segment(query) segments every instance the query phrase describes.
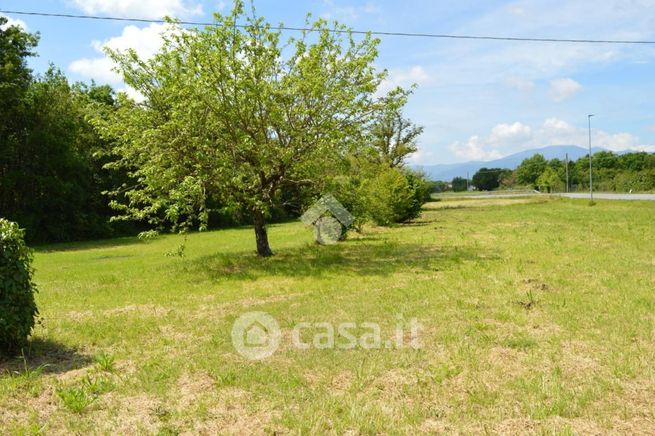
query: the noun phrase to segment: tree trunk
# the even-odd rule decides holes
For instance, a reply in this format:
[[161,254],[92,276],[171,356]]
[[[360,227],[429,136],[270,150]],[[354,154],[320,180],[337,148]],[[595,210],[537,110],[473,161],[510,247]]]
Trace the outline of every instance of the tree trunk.
[[262,257],[268,257],[273,255],[269,244],[267,232],[265,224],[265,220],[263,214],[259,211],[254,211],[254,227],[256,239],[257,251],[258,255]]

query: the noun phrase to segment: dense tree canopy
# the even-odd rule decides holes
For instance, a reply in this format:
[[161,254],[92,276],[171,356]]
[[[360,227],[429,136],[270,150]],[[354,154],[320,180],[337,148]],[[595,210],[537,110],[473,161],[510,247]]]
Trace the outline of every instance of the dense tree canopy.
[[483,167],[475,173],[472,179],[472,184],[479,190],[489,191],[498,188],[500,185],[500,180],[509,173],[511,173],[511,170],[504,169],[500,168],[489,168]]
[[466,178],[460,177],[454,177],[452,181],[452,190],[456,192],[465,191],[468,189],[468,182]]
[[522,185],[536,186],[536,181],[546,168],[548,163],[542,154],[535,154],[535,155],[523,161],[516,171],[517,178],[517,182]]
[[112,104],[112,90],[108,87],[70,85],[62,73],[52,67],[42,76],[34,77],[25,64],[25,57],[32,55],[38,38],[23,31],[14,25],[3,30],[0,26],[0,85],[2,121],[0,125],[0,213],[6,218],[16,221],[27,230],[26,236],[29,241],[62,241],[112,235],[108,220],[111,215],[102,191],[111,187],[114,183],[103,170],[95,155],[100,149],[109,146],[101,140],[86,119],[93,101],[110,108]]
[[[126,217],[147,218],[155,222],[169,221],[181,226],[207,222],[209,201],[249,214],[254,224],[258,253],[263,256],[271,255],[265,225],[272,209],[281,203],[283,187],[310,186],[321,181],[319,176],[361,144],[361,136],[381,105],[374,95],[384,75],[374,69],[378,41],[366,35],[358,42],[341,26],[330,27],[323,19],[317,21],[297,39],[282,42],[280,33],[260,18],[244,15],[242,2],[236,2],[231,15],[216,14],[216,25],[200,30],[173,30],[167,34],[163,49],[149,61],[139,60],[135,53],[111,53],[128,83],[147,98],[142,106],[123,100],[120,108],[110,120],[100,120],[97,124],[105,136],[117,142],[118,165],[129,168],[138,184],[126,192],[127,203],[114,203]],[[247,22],[243,28],[235,27],[235,22]]]

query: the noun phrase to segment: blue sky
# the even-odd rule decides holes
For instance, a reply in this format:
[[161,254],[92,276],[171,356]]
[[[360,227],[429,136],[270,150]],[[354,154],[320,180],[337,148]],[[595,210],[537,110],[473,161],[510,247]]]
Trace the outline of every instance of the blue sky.
[[[422,165],[497,158],[525,149],[557,144],[587,145],[587,113],[595,113],[593,143],[612,150],[639,149],[655,152],[655,45],[631,45],[540,43],[382,37],[377,66],[390,71],[388,86],[419,84],[407,107],[407,116],[426,128],[412,162]],[[560,0],[476,1],[310,0],[304,1],[256,0],[257,11],[271,22],[295,26],[303,25],[305,13],[337,20],[359,30],[587,39],[616,39],[655,40],[655,0],[614,0],[592,1]],[[39,58],[30,61],[36,72],[43,72],[51,61],[73,80],[95,80],[128,91],[111,69],[111,64],[101,51],[104,44],[118,49],[133,47],[145,57],[154,53],[159,46],[160,25],[7,15],[19,21],[30,31],[40,31]],[[192,21],[209,21],[213,11],[228,11],[231,1],[161,0],[4,0],[0,9],[145,18],[158,18],[169,15]]]

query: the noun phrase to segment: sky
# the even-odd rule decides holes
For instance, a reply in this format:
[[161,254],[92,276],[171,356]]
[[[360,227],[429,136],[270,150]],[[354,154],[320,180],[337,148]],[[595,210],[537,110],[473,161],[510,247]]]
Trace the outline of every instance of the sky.
[[[574,144],[588,146],[587,114],[592,114],[592,146],[615,150],[643,150],[655,153],[655,44],[629,45],[554,43],[441,39],[382,36],[376,67],[390,71],[385,87],[418,85],[406,108],[406,116],[426,129],[419,140],[419,150],[409,159],[413,164],[424,165],[495,159],[523,150],[552,145]],[[302,26],[307,13],[346,24],[356,30],[546,38],[655,40],[655,0],[520,0],[516,1],[374,0],[255,0],[256,11],[270,22],[295,27]],[[105,45],[115,49],[134,48],[144,58],[158,51],[163,25],[29,16],[2,13],[31,32],[40,32],[39,57],[30,60],[31,67],[40,74],[52,63],[74,81],[106,83],[135,96],[122,82],[102,50]],[[231,0],[3,0],[0,9],[8,10],[156,19],[167,15],[190,21],[211,22],[213,12],[229,13]]]

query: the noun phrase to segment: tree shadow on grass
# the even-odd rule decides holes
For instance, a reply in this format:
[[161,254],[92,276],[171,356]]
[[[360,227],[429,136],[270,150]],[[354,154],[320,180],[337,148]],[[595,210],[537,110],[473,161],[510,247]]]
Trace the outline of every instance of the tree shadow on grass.
[[402,271],[436,271],[451,268],[466,261],[490,261],[499,259],[495,254],[465,247],[441,247],[433,245],[376,240],[363,242],[359,240],[347,240],[336,245],[322,246],[311,244],[298,248],[281,249],[271,258],[261,258],[249,252],[210,255],[186,261],[181,267],[187,273],[204,275],[212,280],[229,279],[255,279],[268,276],[317,277],[333,275],[385,276]]
[[59,374],[90,365],[92,360],[89,356],[81,354],[75,349],[48,339],[38,338],[32,338],[23,349],[10,353],[0,354],[0,376],[37,370],[47,373]]
[[123,246],[138,245],[144,244],[144,242],[140,240],[135,236],[133,237],[130,236],[126,237],[120,237],[111,239],[107,239],[84,241],[66,242],[50,244],[36,245],[33,246],[34,252],[40,253],[74,251],[94,249],[105,248],[111,248]]

